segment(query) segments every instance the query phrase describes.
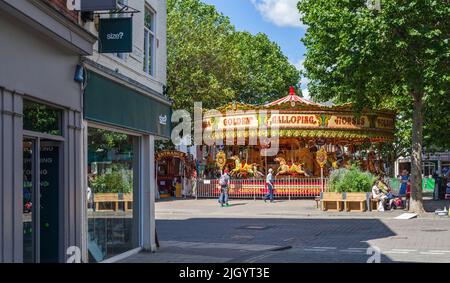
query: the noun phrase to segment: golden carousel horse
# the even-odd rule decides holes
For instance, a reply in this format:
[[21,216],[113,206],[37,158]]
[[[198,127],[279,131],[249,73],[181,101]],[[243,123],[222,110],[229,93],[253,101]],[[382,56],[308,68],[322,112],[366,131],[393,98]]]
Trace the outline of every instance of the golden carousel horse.
[[279,163],[280,163],[276,176],[283,175],[305,175],[306,177],[310,177],[310,175],[303,170],[303,166],[302,164],[298,164],[298,165],[293,163],[291,166],[288,165],[284,158],[280,157],[278,157],[274,160]]
[[[230,158],[235,161],[235,168],[231,170],[230,175],[233,176],[241,178],[242,177],[251,176],[255,176],[255,172],[254,169],[256,166],[256,164],[241,163],[240,159],[238,156],[234,156]],[[263,174],[258,171],[257,172],[261,174]]]

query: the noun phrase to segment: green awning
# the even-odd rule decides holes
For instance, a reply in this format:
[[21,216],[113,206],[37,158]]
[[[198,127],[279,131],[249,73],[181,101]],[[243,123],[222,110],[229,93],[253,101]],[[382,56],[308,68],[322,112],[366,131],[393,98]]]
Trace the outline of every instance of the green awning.
[[84,115],[85,119],[92,121],[125,128],[159,136],[166,138],[170,138],[171,128],[171,107],[169,103],[165,103],[154,98],[140,93],[132,89],[111,80],[92,71],[88,71],[88,81],[84,96]]

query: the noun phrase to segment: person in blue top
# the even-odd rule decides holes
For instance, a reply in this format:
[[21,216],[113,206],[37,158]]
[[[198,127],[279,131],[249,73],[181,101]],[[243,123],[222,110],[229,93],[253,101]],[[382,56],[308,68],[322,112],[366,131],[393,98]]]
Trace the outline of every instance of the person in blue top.
[[402,171],[401,178],[401,184],[399,194],[401,196],[406,196],[407,190],[407,184],[409,180],[409,174],[407,170],[406,169]]
[[273,171],[271,167],[268,172],[267,179],[266,177],[266,182],[268,189],[268,193],[264,198],[265,203],[269,198],[271,203],[274,202],[273,187],[273,177],[272,173]]

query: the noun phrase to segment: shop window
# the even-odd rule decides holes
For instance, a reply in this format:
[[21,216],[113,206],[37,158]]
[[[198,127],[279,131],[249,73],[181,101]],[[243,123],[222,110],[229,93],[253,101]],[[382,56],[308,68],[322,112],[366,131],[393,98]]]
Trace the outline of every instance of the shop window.
[[90,262],[99,262],[132,249],[138,247],[138,210],[137,205],[139,186],[137,181],[139,169],[138,156],[138,137],[95,128],[88,128],[88,193],[87,200],[89,255]]
[[37,132],[60,136],[62,135],[61,124],[62,111],[43,104],[40,104],[32,101],[24,100],[23,109],[24,116],[23,121],[23,126],[24,130],[32,131]]

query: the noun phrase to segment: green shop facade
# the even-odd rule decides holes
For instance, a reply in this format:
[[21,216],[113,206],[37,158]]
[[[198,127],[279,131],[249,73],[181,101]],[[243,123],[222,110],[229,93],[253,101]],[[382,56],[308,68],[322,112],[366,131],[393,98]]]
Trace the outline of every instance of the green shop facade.
[[150,251],[156,250],[154,204],[156,187],[154,145],[156,140],[165,140],[170,138],[171,101],[164,95],[112,70],[87,59],[83,62],[87,70],[83,105],[85,141],[84,146],[86,161],[86,204],[84,234],[86,238],[83,257],[88,262],[113,262],[144,249]]

